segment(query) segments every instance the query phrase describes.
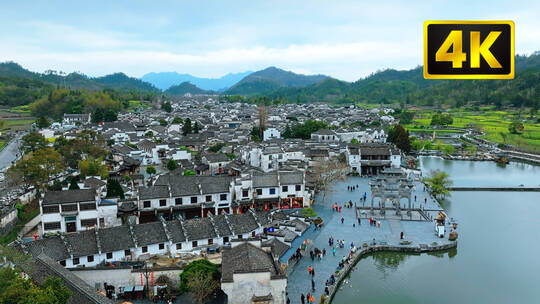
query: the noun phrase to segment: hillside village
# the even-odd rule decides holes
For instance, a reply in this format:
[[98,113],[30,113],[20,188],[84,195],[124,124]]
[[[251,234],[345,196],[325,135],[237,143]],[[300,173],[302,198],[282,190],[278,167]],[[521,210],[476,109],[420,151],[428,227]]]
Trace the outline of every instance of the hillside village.
[[[25,227],[14,244],[40,261],[53,262],[81,279],[85,283],[105,292],[112,286],[119,288],[136,284],[133,273],[124,270],[139,271],[142,264],[176,282],[183,265],[202,256],[231,267],[224,259],[232,257],[228,250],[258,254],[276,267],[273,275],[279,283],[287,276],[280,268],[289,263],[291,244],[310,227],[312,220],[301,211],[309,207],[314,197],[329,181],[323,172],[338,171],[336,176],[377,174],[384,168],[402,166],[401,152],[391,144],[386,143],[385,127],[394,123],[391,109],[365,109],[353,106],[335,107],[324,104],[292,104],[264,107],[242,103],[223,102],[216,96],[186,96],[172,101],[170,112],[150,107],[127,113],[119,113],[117,121],[92,123],[91,114],[65,114],[63,120],[41,129],[34,128],[52,146],[59,141],[75,139],[82,134],[91,134],[105,143],[106,157],[99,159],[99,165],[106,168],[106,176],[84,175],[68,166],[48,181],[48,187],[39,191],[31,184],[10,185],[11,200],[3,201],[2,224],[4,235],[17,220],[16,206],[39,201],[39,215],[32,220],[33,225]],[[300,125],[310,121],[323,122],[328,127],[311,132],[309,138],[284,138],[283,134],[294,125]],[[111,183],[119,184],[122,191],[112,193]],[[270,294],[283,297],[276,284]],[[229,269],[229,286],[235,269]],[[263,132],[254,134],[259,127]]]

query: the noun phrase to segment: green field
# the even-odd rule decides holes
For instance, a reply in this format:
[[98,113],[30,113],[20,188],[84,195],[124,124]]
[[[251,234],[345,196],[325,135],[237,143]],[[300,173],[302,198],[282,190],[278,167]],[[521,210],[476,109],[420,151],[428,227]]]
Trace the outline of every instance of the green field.
[[[513,112],[499,111],[494,111],[486,107],[486,111],[474,112],[462,111],[456,110],[452,112],[453,124],[448,127],[463,128],[474,128],[483,132],[486,134],[481,138],[498,143],[509,144],[521,149],[536,152],[540,152],[540,124],[534,119],[530,119],[529,115],[522,115],[520,120],[525,120],[524,125],[524,130],[518,134],[511,134],[508,129],[511,122],[517,117],[517,113]],[[443,132],[456,132],[456,130],[441,129],[443,130],[433,129],[430,125],[432,112],[425,112],[417,114],[412,124],[404,125],[409,131],[416,132],[421,131],[442,133]]]
[[135,111],[137,107],[141,107],[144,109],[151,107],[149,106],[151,105],[145,102],[141,102],[140,100],[132,100],[128,101],[129,105],[126,111],[129,112],[133,112]]

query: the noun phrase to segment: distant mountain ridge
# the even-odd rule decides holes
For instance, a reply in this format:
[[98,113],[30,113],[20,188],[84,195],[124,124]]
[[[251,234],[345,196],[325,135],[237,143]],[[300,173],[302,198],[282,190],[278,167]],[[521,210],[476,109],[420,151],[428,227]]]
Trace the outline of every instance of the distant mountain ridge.
[[269,68],[249,74],[233,86],[224,92],[226,94],[252,95],[261,94],[267,94],[283,88],[294,88],[303,87],[315,84],[330,77],[323,75],[305,75],[283,70],[275,67],[269,67]]
[[182,74],[175,72],[153,72],[142,75],[141,80],[145,81],[164,91],[168,90],[172,86],[178,85],[184,82],[188,82],[204,90],[221,91],[225,90],[232,86],[246,76],[252,73],[252,71],[245,71],[247,72],[233,73],[229,73],[219,78],[205,78],[193,76],[189,74]]

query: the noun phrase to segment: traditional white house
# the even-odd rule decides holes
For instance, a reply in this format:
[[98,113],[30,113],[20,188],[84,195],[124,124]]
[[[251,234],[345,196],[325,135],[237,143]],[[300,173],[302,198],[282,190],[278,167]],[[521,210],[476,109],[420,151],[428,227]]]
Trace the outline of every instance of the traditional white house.
[[86,230],[103,226],[111,226],[119,223],[116,218],[117,210],[117,206],[115,202],[111,200],[100,200],[100,194],[94,189],[75,189],[77,190],[47,191],[40,201],[41,225],[41,230],[43,234],[60,232],[67,233]]
[[80,123],[78,124],[90,123],[91,121],[91,114],[87,113],[89,114],[64,114],[63,121],[64,124],[66,124],[70,125]]
[[166,221],[161,217],[159,221],[135,225],[131,224],[106,228],[100,228],[72,233],[55,235],[22,245],[24,249],[33,254],[39,254],[44,252],[60,264],[67,268],[96,266],[104,262],[144,260],[151,256],[159,255],[164,256],[179,257],[186,253],[199,254],[209,248],[220,247],[233,241],[249,239],[262,234],[265,227],[269,226],[272,221],[272,215],[267,212],[250,212],[243,214],[210,216],[210,217],[186,220],[178,219]]
[[281,135],[279,131],[275,128],[267,128],[267,129],[263,131],[263,141],[266,141],[272,139],[279,139]]
[[311,139],[320,142],[338,142],[340,139],[338,135],[333,131],[328,129],[321,129],[311,134]]
[[355,144],[348,145],[344,151],[351,173],[356,173],[366,175],[378,174],[384,168],[399,168],[401,165],[401,154],[399,150],[392,145],[384,143],[368,143],[355,145]]
[[287,277],[274,256],[270,247],[261,247],[261,241],[254,241],[250,242],[233,242],[231,248],[224,248],[222,255],[222,269],[221,288],[228,296],[228,302],[232,304],[259,303],[286,304],[286,299]]

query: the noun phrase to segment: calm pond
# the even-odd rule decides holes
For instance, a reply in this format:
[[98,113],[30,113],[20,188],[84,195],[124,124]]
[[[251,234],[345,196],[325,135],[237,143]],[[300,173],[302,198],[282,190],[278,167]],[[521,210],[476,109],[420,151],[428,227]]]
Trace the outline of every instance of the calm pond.
[[[444,205],[450,215],[459,221],[459,240],[457,249],[437,254],[412,255],[393,253],[379,253],[368,256],[359,261],[354,270],[344,282],[335,297],[333,303],[539,303],[540,262],[538,252],[540,252],[540,193],[502,192],[454,192]],[[512,163],[503,168],[492,162],[449,161],[437,158],[420,158],[420,164],[425,176],[430,170],[438,169],[448,172],[455,186],[540,186],[540,167],[517,163]]]

